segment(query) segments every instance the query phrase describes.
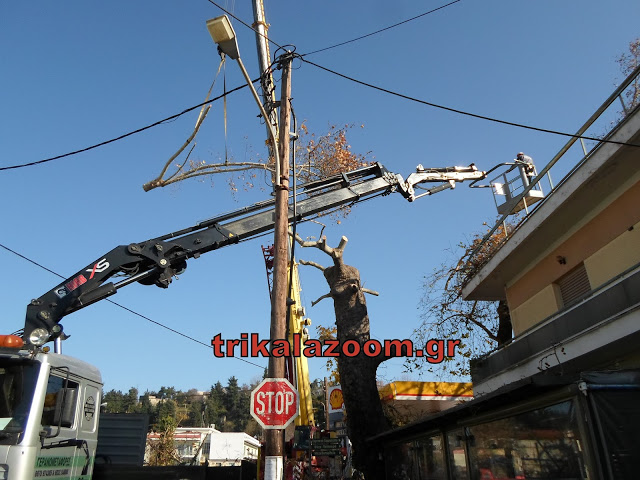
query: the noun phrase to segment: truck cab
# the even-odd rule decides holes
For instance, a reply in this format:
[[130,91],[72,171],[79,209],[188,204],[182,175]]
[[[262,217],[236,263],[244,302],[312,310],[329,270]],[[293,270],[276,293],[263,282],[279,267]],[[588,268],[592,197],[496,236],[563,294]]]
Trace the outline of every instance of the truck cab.
[[0,480],[10,480],[41,478],[62,479],[87,479],[91,477],[97,442],[98,422],[102,390],[102,381],[100,373],[95,367],[72,357],[48,352],[48,348],[34,349],[12,348],[0,348]]

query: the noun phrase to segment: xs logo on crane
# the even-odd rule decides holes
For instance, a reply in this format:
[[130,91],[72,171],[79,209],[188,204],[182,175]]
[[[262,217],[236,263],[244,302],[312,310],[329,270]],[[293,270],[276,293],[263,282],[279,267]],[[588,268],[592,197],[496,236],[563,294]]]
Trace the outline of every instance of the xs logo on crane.
[[94,278],[95,273],[101,273],[108,269],[110,265],[106,258],[103,258],[95,264],[92,268],[92,269],[85,270],[91,274],[89,278],[90,279]]

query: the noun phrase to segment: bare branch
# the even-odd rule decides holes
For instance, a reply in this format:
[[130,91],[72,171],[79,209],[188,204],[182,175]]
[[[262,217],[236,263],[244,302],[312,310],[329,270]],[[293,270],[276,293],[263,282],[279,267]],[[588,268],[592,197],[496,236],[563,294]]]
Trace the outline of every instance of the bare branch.
[[341,257],[347,244],[348,240],[346,236],[342,236],[339,245],[333,250],[339,250]]
[[155,179],[143,185],[143,190],[148,191],[161,185],[163,181],[162,178],[165,174],[171,164],[177,156],[181,154],[184,150],[193,140],[197,134],[199,130],[211,107],[211,105],[207,105],[203,112],[202,111],[200,115],[196,124],[193,132],[180,148],[179,148],[177,152],[172,155],[166,163],[159,176]]
[[315,267],[324,272],[325,269],[326,268],[321,265],[317,263],[312,261],[300,260],[299,263],[303,265],[306,265]]
[[[273,169],[266,164],[259,162],[233,162],[230,163],[202,164],[187,171],[177,176],[173,175],[167,179],[156,179],[144,185],[143,188],[148,191],[154,188],[167,186],[174,183],[190,178],[194,178],[199,176],[210,175],[220,173],[229,173],[254,169],[264,170],[273,172]],[[183,164],[179,169],[185,165]]]
[[367,293],[375,296],[379,296],[379,292],[371,290],[367,288],[363,288],[361,289],[363,293]]
[[313,301],[312,301],[311,305],[314,306],[322,300],[328,298],[332,298],[331,292],[326,294],[318,298],[317,300]]

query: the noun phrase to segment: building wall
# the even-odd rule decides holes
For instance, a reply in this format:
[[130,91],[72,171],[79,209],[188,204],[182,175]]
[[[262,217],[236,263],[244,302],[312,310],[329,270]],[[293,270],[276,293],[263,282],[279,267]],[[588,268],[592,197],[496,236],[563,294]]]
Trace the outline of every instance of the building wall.
[[514,334],[517,336],[559,310],[563,305],[556,282],[568,272],[584,263],[591,288],[596,288],[627,269],[640,262],[640,181],[634,178],[635,183],[623,192],[619,190],[600,204],[606,203],[595,216],[558,244],[550,247],[545,256],[523,275],[506,287],[507,300],[511,311]]
[[640,223],[636,223],[635,225],[584,261],[592,288],[596,288],[607,282],[610,279],[634,265],[640,262]]

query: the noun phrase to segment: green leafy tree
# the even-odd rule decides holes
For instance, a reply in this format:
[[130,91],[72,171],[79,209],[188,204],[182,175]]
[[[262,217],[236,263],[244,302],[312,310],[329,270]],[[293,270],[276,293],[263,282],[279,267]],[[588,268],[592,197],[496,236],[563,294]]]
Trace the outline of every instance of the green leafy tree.
[[147,443],[147,447],[149,451],[149,457],[148,466],[165,466],[176,465],[179,461],[179,457],[176,450],[174,440],[174,436],[177,425],[175,418],[171,415],[162,416],[156,426],[156,431],[158,434],[158,439],[149,439]]
[[194,401],[189,404],[188,417],[188,426],[197,427],[204,427],[204,415],[206,408],[206,402],[202,401]]
[[175,388],[173,387],[166,387],[162,386],[158,392],[157,395],[158,398],[163,400],[168,399],[175,399],[175,397],[177,393]]
[[240,399],[240,388],[236,377],[233,376],[228,379],[228,383],[226,388],[224,392],[223,401],[225,407],[227,411],[229,416],[234,416],[238,407]]
[[204,416],[206,425],[214,424],[219,429],[221,428],[226,416],[226,410],[223,403],[224,392],[224,388],[220,382],[218,382],[213,386],[211,387],[209,396],[205,402],[205,409]]
[[173,418],[177,425],[179,424],[179,420],[177,417],[177,405],[174,400],[168,399],[170,400],[163,400],[157,404],[156,409],[155,418],[157,418],[158,426],[162,422],[169,418]]
[[125,404],[124,397],[123,393],[121,391],[111,390],[103,395],[103,403],[107,403],[103,410],[107,413],[123,413]]
[[236,431],[246,431],[248,423],[251,419],[250,408],[250,402],[252,387],[245,385],[243,385],[239,393],[239,399],[236,411],[234,415],[234,419],[236,424]]
[[124,413],[140,413],[140,408],[138,390],[133,387],[129,389],[127,394],[123,395],[123,403],[122,408]]

